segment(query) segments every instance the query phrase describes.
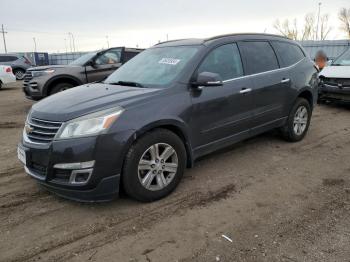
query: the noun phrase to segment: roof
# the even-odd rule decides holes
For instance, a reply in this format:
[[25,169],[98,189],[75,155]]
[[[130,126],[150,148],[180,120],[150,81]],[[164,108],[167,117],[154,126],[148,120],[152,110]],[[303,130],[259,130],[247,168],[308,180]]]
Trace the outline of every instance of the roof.
[[195,38],[191,39],[183,39],[173,40],[162,42],[155,45],[158,46],[170,46],[174,44],[179,45],[199,45],[208,42],[224,38],[233,37],[245,36],[254,37],[265,38],[267,39],[272,37],[277,39],[292,40],[290,39],[279,35],[260,33],[233,33],[235,34],[230,34],[220,35],[208,38],[199,39]]

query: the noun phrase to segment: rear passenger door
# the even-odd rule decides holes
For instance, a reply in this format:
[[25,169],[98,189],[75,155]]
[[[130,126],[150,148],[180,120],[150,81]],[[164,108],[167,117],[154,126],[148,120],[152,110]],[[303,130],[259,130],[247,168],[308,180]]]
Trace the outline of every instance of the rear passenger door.
[[290,79],[288,70],[281,70],[276,54],[269,41],[260,40],[258,41],[243,41],[238,44],[243,57],[244,66],[246,74],[251,80],[253,82],[252,93],[253,102],[255,107],[254,112],[254,119],[252,123],[253,128],[268,126],[283,117],[283,107],[288,95],[288,88],[290,85]]

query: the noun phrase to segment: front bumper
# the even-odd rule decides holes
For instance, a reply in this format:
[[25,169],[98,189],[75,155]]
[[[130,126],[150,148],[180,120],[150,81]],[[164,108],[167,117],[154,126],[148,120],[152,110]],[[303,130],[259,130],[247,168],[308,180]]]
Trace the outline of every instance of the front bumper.
[[319,88],[319,98],[322,99],[330,99],[337,100],[346,101],[350,102],[350,87],[341,87],[325,84],[321,84]]
[[40,84],[39,84],[36,82],[32,81],[28,81],[24,80],[23,85],[23,91],[25,95],[28,99],[35,100],[39,100],[43,98],[44,98],[44,96],[41,90]]
[[[129,132],[122,132],[117,134],[103,135],[95,137],[88,137],[68,140],[54,141],[48,144],[34,144],[29,143],[24,140],[18,145],[19,149],[23,154],[25,166],[25,172],[48,190],[60,196],[77,201],[90,202],[108,201],[117,197],[119,192],[120,176],[124,153],[128,139]],[[65,169],[57,168],[57,164],[90,162],[94,160],[94,166],[87,169],[78,168],[76,169]],[[70,179],[74,171],[92,171],[84,183],[73,183]]]

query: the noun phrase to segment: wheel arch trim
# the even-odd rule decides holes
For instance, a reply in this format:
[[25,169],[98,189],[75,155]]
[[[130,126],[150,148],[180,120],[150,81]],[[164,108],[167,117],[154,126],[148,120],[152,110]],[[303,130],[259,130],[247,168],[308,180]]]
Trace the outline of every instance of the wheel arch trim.
[[49,93],[49,91],[52,87],[53,83],[58,82],[59,82],[61,79],[63,83],[65,79],[71,81],[76,82],[78,86],[84,84],[81,80],[76,77],[69,75],[58,75],[53,77],[47,81],[43,88],[43,93],[46,97]]

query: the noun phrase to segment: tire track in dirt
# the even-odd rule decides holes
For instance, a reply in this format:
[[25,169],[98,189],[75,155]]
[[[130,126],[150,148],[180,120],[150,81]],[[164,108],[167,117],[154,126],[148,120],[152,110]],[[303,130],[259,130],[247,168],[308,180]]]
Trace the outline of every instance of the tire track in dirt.
[[24,123],[23,122],[19,123],[20,122],[13,122],[10,121],[6,122],[0,122],[0,128],[3,129],[21,128],[25,127],[24,126]]
[[[51,252],[74,243],[78,245],[74,249],[74,253],[77,254],[91,249],[100,247],[114,241],[118,238],[128,235],[136,233],[132,225],[136,225],[139,231],[149,228],[155,223],[159,222],[168,217],[177,214],[185,212],[185,210],[197,207],[202,207],[208,205],[226,198],[233,194],[236,190],[235,185],[231,184],[214,191],[210,191],[205,193],[199,192],[190,193],[175,200],[169,201],[160,205],[156,205],[150,210],[144,206],[139,212],[139,215],[129,214],[121,218],[104,218],[103,220],[84,229],[80,228],[78,232],[74,232],[67,238],[60,240],[50,241],[42,244],[39,249],[29,251],[28,253],[20,254],[9,261],[35,261],[37,257],[45,254],[46,259],[53,261],[65,261],[73,256],[71,252],[62,253],[49,257]],[[94,241],[89,245],[82,243],[77,243],[81,240],[91,237],[94,236]]]

